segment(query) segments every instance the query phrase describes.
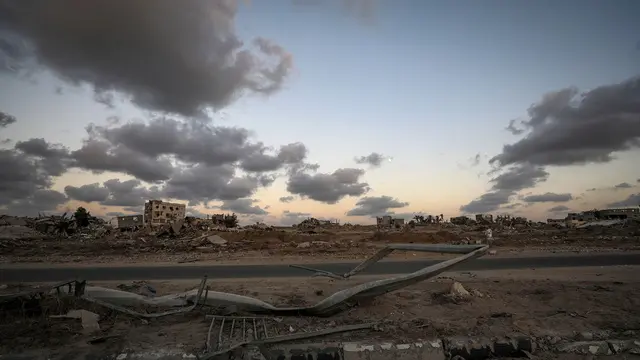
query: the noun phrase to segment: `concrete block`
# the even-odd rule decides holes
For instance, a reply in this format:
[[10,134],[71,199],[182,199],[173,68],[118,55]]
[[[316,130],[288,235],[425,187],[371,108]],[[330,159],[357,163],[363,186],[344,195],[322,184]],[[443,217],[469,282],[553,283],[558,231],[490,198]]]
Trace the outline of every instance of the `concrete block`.
[[615,354],[628,353],[640,355],[640,341],[636,340],[608,340],[607,342]]
[[515,338],[517,349],[522,352],[523,351],[529,352],[530,353],[534,353],[536,349],[536,344],[534,340],[530,337],[524,336],[519,336]]
[[506,338],[501,339],[494,340],[493,346],[493,350],[494,354],[498,357],[512,357],[518,355],[518,345],[514,339]]
[[579,341],[577,342],[572,342],[568,343],[558,346],[557,351],[564,353],[570,353],[588,355],[611,355],[612,352],[607,341]]

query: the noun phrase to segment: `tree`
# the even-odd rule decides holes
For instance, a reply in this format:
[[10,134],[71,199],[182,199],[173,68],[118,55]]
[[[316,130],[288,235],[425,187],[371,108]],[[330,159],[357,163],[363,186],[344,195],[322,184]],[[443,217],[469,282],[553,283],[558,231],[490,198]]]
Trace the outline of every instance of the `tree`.
[[224,225],[228,228],[236,228],[238,225],[238,221],[237,217],[235,213],[231,214],[233,215],[226,215],[225,213],[223,220]]
[[74,217],[76,221],[77,226],[80,227],[85,227],[89,226],[89,219],[91,216],[89,212],[83,207],[78,207],[74,214]]

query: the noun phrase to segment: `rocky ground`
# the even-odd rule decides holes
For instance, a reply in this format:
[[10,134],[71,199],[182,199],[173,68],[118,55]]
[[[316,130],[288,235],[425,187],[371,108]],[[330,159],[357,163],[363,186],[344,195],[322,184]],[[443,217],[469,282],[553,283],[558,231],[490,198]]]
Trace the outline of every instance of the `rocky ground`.
[[[536,251],[573,252],[640,249],[640,228],[636,225],[597,226],[581,229],[566,229],[545,225],[505,227],[497,225],[488,226],[460,226],[447,223],[399,230],[377,231],[373,226],[337,226],[326,228],[301,229],[297,228],[249,227],[229,231],[184,225],[175,230],[170,229],[123,232],[102,226],[81,229],[71,235],[43,233],[33,228],[17,225],[0,225],[0,263],[91,263],[146,263],[153,262],[186,263],[207,261],[220,262],[309,262],[362,259],[375,253],[380,247],[390,243],[440,243],[455,244],[474,243],[486,240],[485,230],[491,227],[493,235],[493,246],[501,253]],[[428,253],[393,253],[390,258],[407,260],[434,256]]]
[[[331,341],[384,340],[409,342],[433,338],[464,336],[491,338],[514,334],[528,335],[549,346],[576,339],[591,340],[604,338],[631,339],[640,333],[640,297],[640,279],[637,275],[640,267],[622,266],[601,268],[573,268],[546,270],[487,271],[446,273],[437,278],[381,296],[330,318],[287,317],[267,320],[271,335],[302,331],[306,332],[349,324],[376,322],[374,329],[323,337],[314,341]],[[157,319],[144,320],[80,301],[71,301],[49,298],[43,305],[39,314],[31,315],[17,311],[3,311],[0,323],[0,353],[16,352],[33,347],[61,348],[71,345],[81,347],[130,347],[138,350],[153,349],[158,346],[183,348],[190,351],[202,351],[211,324],[204,316],[215,309],[200,309],[184,315],[173,315]],[[254,297],[279,305],[297,305],[316,302],[336,291],[367,281],[374,277],[358,277],[343,281],[319,278],[222,280],[209,281],[210,290],[230,292]],[[197,286],[199,280],[121,284],[112,282],[93,284],[152,295],[160,295],[192,289]],[[79,308],[99,314],[100,330],[88,331],[78,319],[51,318]],[[26,289],[27,285],[7,284],[2,291],[6,293]],[[213,334],[219,334],[219,322],[212,327]],[[100,343],[88,343],[99,337]]]

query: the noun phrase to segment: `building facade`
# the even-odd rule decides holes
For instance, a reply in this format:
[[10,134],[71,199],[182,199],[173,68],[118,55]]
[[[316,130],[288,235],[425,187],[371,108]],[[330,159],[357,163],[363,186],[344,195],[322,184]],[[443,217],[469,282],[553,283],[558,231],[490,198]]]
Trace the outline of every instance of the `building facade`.
[[160,200],[150,200],[145,204],[144,219],[147,226],[154,226],[174,223],[177,221],[184,220],[186,211],[186,205],[184,204],[164,202]]

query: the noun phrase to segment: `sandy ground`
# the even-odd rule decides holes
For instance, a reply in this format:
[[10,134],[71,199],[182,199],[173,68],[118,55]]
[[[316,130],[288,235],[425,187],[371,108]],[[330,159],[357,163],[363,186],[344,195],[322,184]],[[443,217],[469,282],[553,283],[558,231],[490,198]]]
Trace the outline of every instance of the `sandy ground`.
[[[91,234],[74,237],[31,240],[8,240],[0,244],[0,265],[17,264],[72,264],[85,265],[108,264],[201,264],[205,263],[236,264],[293,263],[356,261],[368,257],[387,244],[398,243],[421,244],[448,244],[475,243],[486,239],[483,226],[469,227],[448,224],[427,226],[406,231],[378,232],[370,227],[357,230],[347,228],[323,229],[313,234],[303,233],[291,228],[268,231],[245,230],[236,232],[185,230],[172,237],[151,236],[147,230],[133,233],[115,232],[100,238],[93,238]],[[579,253],[601,251],[627,251],[640,250],[640,230],[636,227],[614,228],[562,229],[546,226],[513,229],[497,228],[493,231],[493,245],[499,252],[499,257],[505,254],[548,253]],[[414,252],[394,252],[388,259],[403,260],[438,258],[437,254]],[[210,234],[222,237],[227,243],[222,245],[212,243],[206,239]]]
[[[296,331],[311,331],[346,324],[373,322],[379,323],[376,329],[325,337],[316,341],[351,341],[372,339],[406,341],[448,336],[500,336],[521,333],[547,339],[574,337],[579,332],[610,332],[613,337],[623,337],[631,331],[640,331],[640,279],[638,266],[604,267],[497,271],[455,272],[443,274],[439,277],[374,299],[370,302],[329,318],[311,318],[291,317],[267,321],[270,336]],[[187,350],[202,351],[210,324],[203,316],[212,309],[201,309],[185,315],[177,315],[146,321],[85,304],[76,303],[74,308],[84,308],[101,314],[101,334],[118,336],[98,345],[87,345],[87,340],[98,334],[84,335],[78,320],[51,319],[45,316],[35,319],[15,318],[11,321],[0,321],[0,352],[16,351],[33,346],[61,347],[71,344],[75,346],[104,347],[124,345],[138,349],[152,349],[160,345],[166,347],[179,346]],[[252,296],[279,305],[298,305],[316,302],[334,292],[379,277],[363,276],[344,281],[320,278],[213,280],[209,282],[210,289]],[[192,289],[200,282],[196,280],[148,282],[160,295]],[[446,296],[453,281],[457,281],[474,294],[470,299],[455,301]],[[100,282],[93,284],[114,288],[122,284],[115,282]],[[49,313],[67,311],[60,305],[50,307]],[[218,335],[221,326],[217,322],[211,330]],[[4,291],[18,289],[12,285]],[[224,333],[230,331],[228,321]],[[223,334],[223,342],[229,337]]]

